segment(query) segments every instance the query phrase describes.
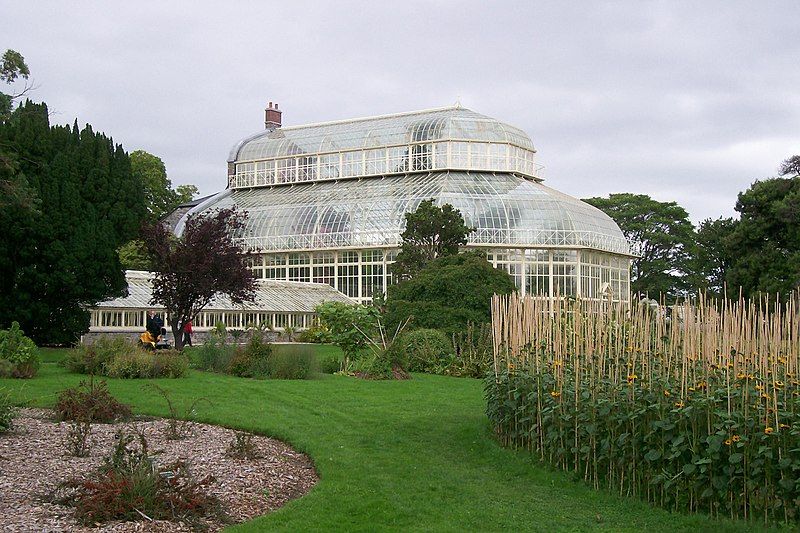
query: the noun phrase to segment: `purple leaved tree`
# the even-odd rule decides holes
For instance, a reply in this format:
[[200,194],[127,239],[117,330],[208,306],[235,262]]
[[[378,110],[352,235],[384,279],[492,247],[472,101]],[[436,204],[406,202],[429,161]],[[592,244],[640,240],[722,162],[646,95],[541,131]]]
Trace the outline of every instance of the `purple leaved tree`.
[[169,324],[173,333],[177,350],[183,348],[182,331],[187,322],[195,320],[198,313],[217,295],[227,295],[235,305],[254,299],[256,286],[255,278],[246,263],[246,249],[234,240],[233,234],[245,226],[246,215],[233,209],[220,209],[206,214],[192,215],[187,220],[182,236],[178,238],[161,223],[145,226],[143,234],[152,264],[153,276],[153,290],[152,303],[162,305],[169,315]]

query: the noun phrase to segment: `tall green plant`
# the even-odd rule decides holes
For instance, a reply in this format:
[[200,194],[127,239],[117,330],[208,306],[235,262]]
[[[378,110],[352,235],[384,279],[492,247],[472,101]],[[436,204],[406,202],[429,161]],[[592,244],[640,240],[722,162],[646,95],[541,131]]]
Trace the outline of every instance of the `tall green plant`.
[[377,309],[356,304],[351,305],[340,302],[326,302],[317,306],[315,310],[321,322],[329,331],[333,343],[340,347],[344,353],[346,362],[358,358],[361,351],[368,346],[370,338],[375,334],[378,315]]

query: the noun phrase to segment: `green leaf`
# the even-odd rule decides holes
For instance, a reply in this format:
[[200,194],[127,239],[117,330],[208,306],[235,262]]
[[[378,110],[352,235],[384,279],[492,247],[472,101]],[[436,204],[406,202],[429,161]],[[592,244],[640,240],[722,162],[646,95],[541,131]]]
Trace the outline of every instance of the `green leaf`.
[[743,454],[741,453],[735,453],[730,455],[729,460],[730,464],[735,464],[740,463],[743,459]]
[[661,452],[658,450],[651,450],[646,453],[645,458],[647,461],[652,462],[658,460],[661,456]]

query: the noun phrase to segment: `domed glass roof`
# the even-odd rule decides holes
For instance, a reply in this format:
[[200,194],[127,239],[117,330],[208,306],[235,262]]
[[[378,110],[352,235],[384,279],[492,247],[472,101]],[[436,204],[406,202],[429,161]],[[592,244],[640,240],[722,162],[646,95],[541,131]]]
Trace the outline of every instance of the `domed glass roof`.
[[328,249],[354,247],[395,247],[400,245],[405,222],[404,214],[415,210],[421,201],[433,198],[438,205],[449,203],[461,212],[467,224],[477,230],[470,235],[469,244],[502,247],[549,247],[588,248],[626,255],[630,253],[627,241],[612,219],[594,207],[539,183],[510,174],[454,171],[394,175],[353,180],[332,181],[225,191],[196,208],[194,212],[235,206],[250,215],[242,237],[247,245],[258,251]]
[[234,146],[229,155],[229,162],[248,161],[300,154],[312,154],[401,145],[427,141],[458,140],[506,143],[534,151],[531,139],[521,130],[497,120],[460,107],[437,109],[308,125],[283,127],[258,133],[242,140]]

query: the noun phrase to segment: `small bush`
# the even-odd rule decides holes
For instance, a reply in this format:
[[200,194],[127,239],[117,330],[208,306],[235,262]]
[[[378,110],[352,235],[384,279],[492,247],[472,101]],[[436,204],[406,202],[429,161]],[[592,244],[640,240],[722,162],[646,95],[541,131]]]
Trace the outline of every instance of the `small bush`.
[[245,432],[236,431],[233,439],[230,443],[226,453],[226,456],[241,460],[253,460],[259,458],[260,456],[256,447],[252,441],[253,435]]
[[16,407],[11,402],[9,393],[0,390],[0,433],[3,433],[7,431],[11,428],[14,418],[16,417],[17,411]]
[[64,445],[68,454],[75,457],[88,457],[90,453],[91,441],[90,442],[91,432],[91,421],[87,419],[77,419],[71,421],[64,441]]
[[406,372],[400,359],[396,357],[399,352],[390,345],[387,349],[381,350],[376,350],[369,355],[353,363],[353,372],[356,376],[368,379],[382,380],[401,379],[409,379],[410,375]]
[[118,355],[105,364],[105,375],[115,378],[131,379],[142,378],[177,378],[182,377],[187,373],[189,364],[187,356],[175,350],[160,350],[153,352],[138,349],[135,351]]
[[270,359],[273,354],[272,346],[268,343],[265,343],[260,334],[253,334],[246,345],[238,348],[231,359],[228,369],[228,373],[240,377],[263,378],[269,376],[269,371]]
[[189,367],[189,361],[188,356],[176,350],[158,350],[153,355],[151,377],[168,378],[180,378],[187,374]]
[[234,348],[227,343],[227,332],[222,324],[216,329],[211,331],[205,343],[201,346],[192,350],[193,358],[193,365],[200,370],[218,372],[222,373],[227,372],[234,353]]
[[116,357],[134,356],[142,351],[137,346],[121,336],[102,336],[90,344],[82,344],[70,351],[61,363],[71,372],[84,374],[107,375],[107,367]]
[[143,515],[154,520],[195,520],[201,517],[212,515],[219,517],[222,513],[219,500],[207,492],[214,478],[210,476],[198,481],[194,479],[187,464],[182,461],[161,467],[157,467],[150,453],[144,436],[119,433],[114,450],[104,461],[103,465],[94,476],[84,480],[67,483],[74,492],[59,502],[75,506],[77,519],[85,526],[112,520],[141,520]]
[[418,329],[403,334],[390,346],[388,356],[405,368],[413,372],[425,372],[439,374],[444,374],[453,362],[454,354],[452,345],[448,337],[442,331],[431,329]]
[[35,376],[40,364],[37,346],[30,338],[26,337],[20,328],[18,322],[14,321],[10,330],[0,330],[0,362],[0,377],[29,378]]
[[297,336],[298,342],[314,343],[325,344],[333,342],[333,338],[328,328],[320,324],[316,324],[305,330],[300,332]]
[[56,417],[59,421],[72,420],[85,420],[103,423],[110,423],[131,417],[131,411],[129,406],[121,403],[111,395],[107,388],[107,383],[103,381],[95,382],[93,378],[87,382],[82,380],[77,387],[66,389],[60,393],[55,408]]
[[319,364],[312,347],[300,345],[283,345],[282,349],[273,351],[268,360],[268,376],[273,379],[309,379],[319,372]]
[[342,369],[342,361],[337,357],[332,355],[322,359],[320,362],[320,372],[327,374],[332,374],[338,372]]

